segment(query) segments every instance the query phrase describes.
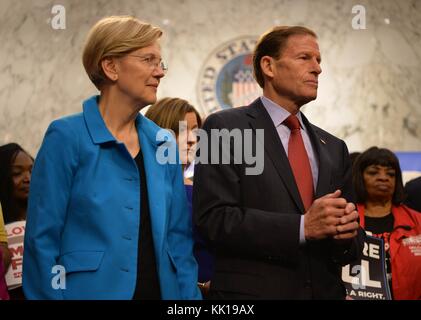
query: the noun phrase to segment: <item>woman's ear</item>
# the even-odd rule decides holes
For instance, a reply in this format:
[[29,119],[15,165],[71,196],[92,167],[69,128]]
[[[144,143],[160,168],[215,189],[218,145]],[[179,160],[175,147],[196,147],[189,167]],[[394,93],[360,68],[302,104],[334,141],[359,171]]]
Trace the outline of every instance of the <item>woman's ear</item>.
[[104,73],[108,79],[114,82],[118,80],[118,73],[117,71],[115,58],[109,57],[111,58],[106,58],[101,61],[101,66],[103,70]]

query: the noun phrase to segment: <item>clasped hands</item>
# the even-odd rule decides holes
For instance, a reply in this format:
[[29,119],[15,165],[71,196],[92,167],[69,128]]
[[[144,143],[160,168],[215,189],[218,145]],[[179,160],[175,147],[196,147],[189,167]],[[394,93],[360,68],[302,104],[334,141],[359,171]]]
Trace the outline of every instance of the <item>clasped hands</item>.
[[341,190],[337,190],[333,193],[331,193],[315,200],[304,216],[304,231],[306,240],[319,240],[331,237],[336,240],[348,240],[353,238],[357,235],[357,231],[359,227],[358,218],[358,213],[353,203],[348,203],[345,198],[341,198]]

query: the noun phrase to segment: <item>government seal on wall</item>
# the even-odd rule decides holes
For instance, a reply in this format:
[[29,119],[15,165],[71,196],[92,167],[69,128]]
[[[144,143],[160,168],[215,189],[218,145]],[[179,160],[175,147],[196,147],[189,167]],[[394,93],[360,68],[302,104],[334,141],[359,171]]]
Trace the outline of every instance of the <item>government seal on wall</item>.
[[223,109],[247,105],[261,95],[262,91],[253,76],[253,70],[252,53],[257,42],[257,36],[242,36],[229,41],[216,48],[207,58],[200,72],[197,88],[198,98],[202,112],[207,115],[216,111]]

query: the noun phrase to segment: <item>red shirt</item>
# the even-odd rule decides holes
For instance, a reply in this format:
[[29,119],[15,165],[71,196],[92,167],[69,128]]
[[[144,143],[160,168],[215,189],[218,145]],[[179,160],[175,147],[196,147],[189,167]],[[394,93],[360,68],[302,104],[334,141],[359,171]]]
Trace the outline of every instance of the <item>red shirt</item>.
[[[421,300],[421,214],[403,205],[392,207],[392,213],[394,217],[394,227],[389,239],[391,260],[392,280],[392,288],[394,299],[399,300]],[[360,223],[363,228],[365,227],[364,210],[365,208],[363,204],[358,204],[357,206],[360,217]]]

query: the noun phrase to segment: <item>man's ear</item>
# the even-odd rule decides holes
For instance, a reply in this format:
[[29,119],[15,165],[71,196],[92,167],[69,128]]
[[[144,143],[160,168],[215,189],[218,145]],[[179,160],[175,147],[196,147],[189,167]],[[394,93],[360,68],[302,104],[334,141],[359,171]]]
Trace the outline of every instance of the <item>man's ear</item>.
[[270,78],[273,78],[274,76],[274,65],[273,60],[271,57],[267,56],[263,56],[260,61],[260,65],[263,75],[265,75]]
[[101,61],[101,66],[103,70],[103,71],[107,78],[114,82],[118,80],[118,74],[116,66],[116,62],[114,58],[110,57],[111,58],[106,58]]

